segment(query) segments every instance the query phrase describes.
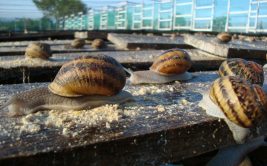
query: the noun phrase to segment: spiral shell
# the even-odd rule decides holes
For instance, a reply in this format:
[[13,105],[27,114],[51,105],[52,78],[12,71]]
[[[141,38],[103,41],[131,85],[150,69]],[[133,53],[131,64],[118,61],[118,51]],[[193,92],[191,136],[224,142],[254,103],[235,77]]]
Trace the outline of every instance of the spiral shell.
[[37,43],[30,43],[27,47],[25,51],[25,56],[31,58],[36,58],[47,59],[52,56],[52,51],[51,53],[50,45],[43,43],[39,43],[35,42]]
[[227,42],[231,41],[232,37],[229,33],[225,32],[221,32],[223,33],[219,33],[217,36],[217,39],[221,42],[227,43]]
[[267,97],[263,90],[260,86],[255,84],[251,84],[245,80],[237,77],[229,76],[225,76],[215,80],[210,90],[210,96],[211,100],[219,106],[223,112],[226,117],[232,122],[242,127],[247,128],[251,127],[258,123],[266,113],[267,103]]
[[92,44],[91,44],[93,48],[103,48],[105,46],[105,42],[101,39],[96,39],[94,40],[93,40]]
[[48,87],[51,92],[58,95],[62,96],[71,97],[75,97],[85,95],[98,95],[111,96],[116,94],[122,90],[126,82],[126,75],[121,64],[111,57],[103,55],[99,55],[97,56],[91,56],[81,57],[67,63],[63,65],[56,76],[54,80]]
[[190,57],[188,53],[186,51],[179,49],[172,49],[164,52],[155,60],[150,68],[150,70],[151,70],[160,74],[165,75],[176,74],[180,74],[186,72],[192,66],[192,62]]
[[218,72],[220,76],[237,76],[246,80],[253,84],[256,84],[263,85],[264,79],[264,74],[263,67],[255,62],[251,61],[247,61],[243,59],[237,58],[232,58],[234,59],[229,59],[223,62],[219,68],[219,72]]
[[76,48],[82,48],[85,44],[85,40],[83,39],[74,39],[71,43],[71,47]]

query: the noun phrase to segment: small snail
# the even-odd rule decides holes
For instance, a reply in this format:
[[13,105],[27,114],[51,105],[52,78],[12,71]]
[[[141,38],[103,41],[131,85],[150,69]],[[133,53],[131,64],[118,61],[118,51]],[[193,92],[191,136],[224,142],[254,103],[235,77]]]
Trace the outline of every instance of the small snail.
[[238,144],[227,147],[220,149],[216,156],[211,159],[207,164],[207,166],[241,166],[242,164],[247,166],[252,164],[249,158],[245,156],[251,152],[252,152],[262,146],[267,146],[266,137],[262,136],[253,139],[243,144]]
[[152,83],[158,84],[171,82],[177,80],[188,80],[192,78],[192,75],[188,72],[186,71],[192,66],[192,62],[191,59],[189,55],[186,51],[179,49],[172,49],[164,52],[158,57],[156,59],[153,63],[149,70],[141,71],[132,72],[131,70],[125,69],[130,75],[129,81],[133,84]]
[[229,43],[227,42],[231,41],[232,36],[228,33],[226,32],[221,32],[223,33],[219,33],[217,36],[218,41],[222,43]]
[[47,87],[39,88],[28,91],[12,96],[6,104],[1,107],[3,108],[8,106],[9,111],[8,114],[10,116],[23,115],[32,113],[41,110],[49,109],[68,110],[72,109],[75,110],[79,110],[87,108],[93,108],[105,104],[111,104],[124,102],[132,98],[131,97],[130,93],[122,90],[126,82],[126,75],[121,64],[120,64],[114,59],[108,56],[97,55],[99,56],[88,56],[75,59],[63,65],[57,74],[53,82]]
[[74,48],[82,48],[85,44],[85,40],[83,39],[74,39],[71,43],[71,47]]
[[105,42],[101,39],[94,39],[91,45],[92,47],[97,49],[105,47]]
[[47,59],[52,56],[52,51],[51,53],[50,45],[44,43],[40,43],[34,42],[36,43],[30,43],[27,47],[25,51],[25,56],[28,58],[34,58]]
[[237,143],[243,143],[248,135],[250,134],[250,128],[256,127],[261,121],[266,114],[267,104],[267,97],[263,90],[259,85],[255,84],[251,84],[245,80],[238,77],[230,76],[227,76],[216,79],[213,83],[210,89],[210,94],[203,94],[203,100],[198,104],[207,111],[205,112],[213,117],[223,118],[228,125],[233,134],[233,136]]
[[264,74],[263,67],[255,62],[251,61],[247,61],[243,59],[237,58],[232,58],[234,59],[229,59],[225,61],[220,65],[219,70],[218,72],[221,77],[224,76],[237,76],[246,80],[253,84],[258,84],[262,86],[264,81]]

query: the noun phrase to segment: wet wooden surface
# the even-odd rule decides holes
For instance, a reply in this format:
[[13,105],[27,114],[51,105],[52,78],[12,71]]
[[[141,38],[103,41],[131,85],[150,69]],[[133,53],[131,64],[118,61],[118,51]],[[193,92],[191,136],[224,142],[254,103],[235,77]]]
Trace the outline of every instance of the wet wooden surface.
[[[24,56],[10,56],[0,57],[0,83],[4,84],[9,83],[38,82],[52,81],[54,77],[59,69],[65,62],[77,57],[81,56],[85,56],[90,53],[67,53],[65,54],[53,54],[53,57],[48,60],[29,59],[25,59]],[[130,68],[134,70],[144,70],[149,68],[153,62],[153,60],[164,50],[151,50],[149,51],[125,51],[95,52],[91,52],[90,55],[96,55],[103,54],[108,55],[114,58],[127,68]],[[189,49],[185,51],[187,51],[191,57],[193,65],[190,71],[216,70],[219,66],[225,59],[204,52],[196,49]]]
[[266,60],[267,48],[267,42],[261,41],[257,41],[249,42],[247,41],[233,40],[228,43],[220,43],[213,35],[213,37],[202,35],[191,35],[188,34],[184,35],[184,42],[197,48],[210,53],[216,55],[223,57],[234,58],[244,58],[251,59]]
[[[213,81],[219,76],[214,72],[198,72],[193,73],[195,77],[191,80],[186,82],[178,82],[162,85],[153,85],[131,86],[127,84],[124,90],[128,91],[134,95],[134,101],[129,102],[122,104],[111,113],[113,116],[116,112],[117,118],[110,120],[110,114],[104,115],[100,112],[101,119],[95,116],[91,117],[86,114],[91,114],[88,110],[81,113],[72,111],[65,112],[55,111],[45,111],[29,115],[25,117],[12,118],[0,116],[0,164],[33,165],[38,162],[41,165],[58,165],[62,164],[67,165],[100,165],[158,165],[199,155],[234,143],[231,133],[223,120],[208,116],[198,105],[204,91],[207,91]],[[47,86],[47,83],[37,84],[28,84],[6,85],[1,86],[0,106],[13,94],[22,91],[38,87]],[[82,117],[89,117],[88,122],[91,119],[98,119],[95,124],[87,122]],[[260,131],[266,133],[266,126]],[[81,117],[81,119],[77,121],[76,117]]]
[[184,43],[183,38],[184,37],[177,37],[173,39],[169,38],[171,37],[161,36],[150,36],[144,35],[128,34],[124,34],[108,33],[108,40],[115,44],[118,48],[125,49],[138,49],[138,48],[142,49],[146,48],[146,49],[150,48],[151,49],[161,49],[180,48],[192,48],[191,46]]

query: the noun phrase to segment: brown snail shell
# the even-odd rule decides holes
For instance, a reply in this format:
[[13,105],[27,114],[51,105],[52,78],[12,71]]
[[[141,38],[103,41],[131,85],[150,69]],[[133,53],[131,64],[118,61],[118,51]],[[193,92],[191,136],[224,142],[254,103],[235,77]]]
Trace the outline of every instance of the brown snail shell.
[[111,96],[116,94],[125,86],[126,80],[126,75],[124,71],[122,66],[114,59],[108,56],[104,56],[98,55],[100,56],[90,56],[78,58],[63,65],[56,76],[53,82],[48,86],[50,91],[57,95],[71,97],[79,96],[84,95],[102,95]]
[[263,67],[259,64],[255,62],[251,61],[247,61],[243,59],[237,58],[232,58],[234,59],[229,59],[225,61],[220,65],[219,70],[218,72],[221,77],[224,76],[237,76],[246,80],[253,84],[258,84],[262,86],[264,81],[264,74]]
[[91,45],[92,47],[97,49],[105,47],[105,42],[101,39],[94,39]]
[[52,51],[51,53],[50,45],[49,45],[45,43],[40,43],[36,42],[34,43],[30,43],[27,47],[25,51],[25,56],[29,58],[36,58],[47,59],[52,56]]
[[228,43],[227,42],[231,41],[232,37],[229,33],[225,32],[221,32],[223,33],[219,33],[217,36],[217,38],[220,42],[224,43]]
[[126,81],[126,75],[121,65],[114,59],[108,56],[97,55],[99,56],[90,56],[77,58],[63,65],[52,83],[47,87],[38,88],[17,94],[11,97],[7,103],[0,108],[8,107],[7,115],[10,116],[26,115],[41,110],[49,110],[53,109],[60,110],[78,110],[94,108],[106,104],[118,104],[132,99],[131,94],[122,90]]
[[186,71],[192,66],[192,62],[190,57],[188,53],[186,51],[179,49],[172,49],[164,52],[156,58],[149,70],[143,71],[138,71],[134,72],[128,71],[131,75],[129,80],[132,84],[153,83],[166,83],[171,82],[177,80],[187,80],[192,78],[191,74]]
[[82,48],[85,44],[85,40],[83,39],[74,39],[71,43],[71,47],[74,48]]
[[205,109],[207,114],[216,117],[224,119],[230,130],[232,131],[233,137],[237,143],[244,143],[247,138],[250,134],[252,130],[255,131],[256,127],[261,123],[266,114],[267,102],[267,97],[263,90],[259,85],[255,84],[251,84],[245,80],[238,77],[230,76],[227,76],[216,79],[213,83],[210,89],[209,94],[203,93],[203,99],[200,101],[199,106]]

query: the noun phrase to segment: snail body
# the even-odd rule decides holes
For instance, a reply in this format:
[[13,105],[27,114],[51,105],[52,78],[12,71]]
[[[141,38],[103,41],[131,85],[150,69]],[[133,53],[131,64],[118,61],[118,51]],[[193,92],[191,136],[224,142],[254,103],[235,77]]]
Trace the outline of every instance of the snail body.
[[237,76],[246,80],[253,84],[257,84],[262,86],[264,81],[264,74],[263,67],[255,62],[251,61],[247,61],[243,59],[239,58],[232,58],[234,59],[229,59],[225,61],[220,65],[219,70],[218,72],[221,77],[226,76]]
[[227,42],[231,41],[232,37],[229,33],[225,32],[221,32],[223,33],[219,33],[217,36],[217,40],[222,43],[229,43]]
[[34,58],[47,59],[52,56],[52,51],[51,53],[50,45],[49,45],[45,43],[40,43],[34,42],[36,43],[30,43],[27,47],[25,51],[25,56],[28,58]]
[[153,83],[157,84],[164,83],[172,82],[176,80],[188,80],[192,78],[192,75],[186,71],[192,66],[192,63],[190,57],[187,52],[184,51],[180,49],[172,49],[162,53],[153,63],[149,70],[133,72],[129,70],[125,70],[131,75],[129,79],[132,84]]
[[212,158],[207,164],[207,166],[241,166],[241,164],[245,165],[253,165],[248,157],[246,157],[248,153],[252,152],[262,146],[267,146],[266,137],[262,136],[253,139],[243,144],[231,145],[233,146],[223,148],[219,150],[215,157]]
[[85,40],[83,39],[75,39],[71,42],[70,46],[73,48],[82,48],[85,44]]
[[93,108],[105,104],[120,103],[131,99],[131,95],[129,93],[122,90],[126,82],[126,76],[122,66],[114,59],[110,57],[98,55],[99,56],[93,56],[81,57],[67,63],[62,66],[52,83],[50,83],[48,87],[34,89],[12,96],[8,102],[2,107],[8,107],[9,111],[8,114],[12,116],[29,114],[30,113],[45,109],[54,109],[63,110],[72,109],[76,110],[88,108]]
[[237,77],[230,76],[227,76],[216,79],[210,89],[210,94],[203,94],[203,100],[198,104],[205,109],[207,114],[216,117],[224,119],[227,124],[232,132],[233,136],[237,143],[243,143],[250,134],[250,129],[257,126],[261,121],[266,114],[267,102],[267,97],[263,90],[260,86],[255,84],[251,84],[245,80]]

